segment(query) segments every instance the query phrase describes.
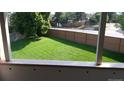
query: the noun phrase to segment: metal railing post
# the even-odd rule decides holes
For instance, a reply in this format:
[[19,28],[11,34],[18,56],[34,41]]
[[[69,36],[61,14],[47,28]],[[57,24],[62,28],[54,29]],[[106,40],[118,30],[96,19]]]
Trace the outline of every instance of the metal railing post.
[[103,50],[104,44],[105,31],[106,25],[107,16],[107,12],[102,12],[101,15],[100,20],[99,31],[97,40],[97,44],[96,57],[96,65],[101,65],[102,61]]

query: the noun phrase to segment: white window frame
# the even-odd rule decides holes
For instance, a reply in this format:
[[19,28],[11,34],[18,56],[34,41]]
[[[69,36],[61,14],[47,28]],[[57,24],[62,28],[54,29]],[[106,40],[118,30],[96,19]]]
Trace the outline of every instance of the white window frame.
[[124,64],[122,63],[103,63],[102,60],[103,50],[104,40],[105,34],[106,22],[107,12],[102,12],[101,14],[100,21],[99,32],[97,40],[97,44],[96,57],[96,62],[83,62],[67,61],[60,61],[44,60],[25,60],[21,59],[23,60],[17,59],[11,59],[11,55],[10,40],[8,26],[7,13],[1,12],[0,13],[0,46],[1,44],[0,49],[0,60],[2,60],[2,63],[11,64],[26,64],[30,65],[28,64],[43,65],[53,65],[70,66],[74,66],[91,67],[95,67],[112,68],[110,67],[115,68],[124,68]]
[[1,12],[0,13],[0,46],[1,44],[0,48],[1,46],[0,51],[0,57],[3,62],[7,62],[10,61],[11,57],[11,53],[10,42],[9,34],[8,23],[7,13]]

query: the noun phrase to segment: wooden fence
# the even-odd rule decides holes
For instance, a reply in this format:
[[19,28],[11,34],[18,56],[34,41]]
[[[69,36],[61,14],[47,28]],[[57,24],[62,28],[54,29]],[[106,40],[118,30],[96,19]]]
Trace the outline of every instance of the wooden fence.
[[[95,46],[97,45],[97,34],[87,33],[82,31],[82,32],[77,31],[77,32],[73,30],[72,31],[64,29],[50,29],[49,33],[48,34],[52,36],[68,40],[83,44],[85,44]],[[119,38],[115,37],[105,36],[104,43],[104,48],[115,52],[124,53],[124,38]]]

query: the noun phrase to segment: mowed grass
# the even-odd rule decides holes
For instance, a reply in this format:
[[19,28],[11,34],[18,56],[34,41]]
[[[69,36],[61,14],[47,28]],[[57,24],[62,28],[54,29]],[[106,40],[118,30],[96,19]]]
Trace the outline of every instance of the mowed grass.
[[[96,48],[88,45],[79,44],[77,43],[65,40],[56,38],[54,37],[49,38],[47,37],[43,37],[37,40],[29,39],[19,40],[11,44],[12,52],[12,57],[15,59],[29,59],[46,60],[64,60],[81,61],[95,61],[96,59]],[[104,50],[103,61],[108,62],[124,62],[124,54],[117,53],[106,50]]]

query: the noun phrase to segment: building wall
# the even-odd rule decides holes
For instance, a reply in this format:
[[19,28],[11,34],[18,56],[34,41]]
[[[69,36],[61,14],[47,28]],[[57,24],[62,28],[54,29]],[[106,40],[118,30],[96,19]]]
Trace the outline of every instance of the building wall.
[[12,64],[0,64],[0,80],[3,81],[98,81],[117,80],[124,80],[124,69],[104,68],[90,67],[85,67],[67,66],[61,66],[39,65],[30,65]]

